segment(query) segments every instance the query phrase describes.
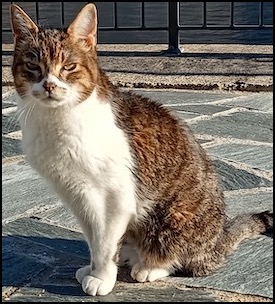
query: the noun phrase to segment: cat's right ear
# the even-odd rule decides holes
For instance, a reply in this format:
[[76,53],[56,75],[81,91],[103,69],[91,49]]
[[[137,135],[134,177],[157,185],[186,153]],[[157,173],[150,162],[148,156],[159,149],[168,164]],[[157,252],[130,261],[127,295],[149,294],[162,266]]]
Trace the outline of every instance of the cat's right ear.
[[82,45],[86,48],[90,49],[91,47],[95,47],[97,42],[97,11],[95,5],[91,3],[85,5],[82,9],[77,16],[69,26],[67,30],[68,33],[71,37],[74,42],[80,41],[84,43]]
[[13,34],[16,38],[27,38],[28,36],[32,36],[36,33],[37,33],[39,29],[37,25],[32,20],[20,7],[14,4],[13,3],[10,7],[11,22],[11,26]]

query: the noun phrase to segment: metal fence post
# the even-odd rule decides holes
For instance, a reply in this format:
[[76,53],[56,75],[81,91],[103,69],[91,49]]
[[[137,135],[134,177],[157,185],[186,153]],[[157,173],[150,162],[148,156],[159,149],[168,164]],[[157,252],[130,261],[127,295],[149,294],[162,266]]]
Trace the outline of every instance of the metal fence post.
[[162,54],[169,55],[180,55],[182,52],[179,47],[179,2],[168,2],[168,35],[169,43],[168,50],[163,51]]

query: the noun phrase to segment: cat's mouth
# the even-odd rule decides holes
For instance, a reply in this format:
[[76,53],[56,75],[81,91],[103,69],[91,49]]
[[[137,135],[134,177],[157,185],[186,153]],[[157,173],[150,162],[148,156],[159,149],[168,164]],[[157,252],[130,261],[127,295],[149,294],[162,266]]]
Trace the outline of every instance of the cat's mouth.
[[48,95],[50,96],[47,96],[43,98],[42,99],[46,101],[61,101],[62,99],[55,96]]
[[64,98],[59,97],[51,95],[47,96],[41,99],[41,100],[44,106],[45,105],[49,107],[56,107],[62,105],[64,102]]
[[42,104],[46,105],[47,106],[53,106],[55,107],[60,105],[63,104],[64,100],[64,96],[60,94],[56,94],[53,92],[43,92],[43,94],[40,93],[42,92],[33,91],[33,96],[40,100]]
[[64,105],[64,96],[58,96],[54,94],[42,94],[44,95],[38,94],[33,94],[39,101],[40,104],[47,107],[57,107],[62,105],[63,103]]

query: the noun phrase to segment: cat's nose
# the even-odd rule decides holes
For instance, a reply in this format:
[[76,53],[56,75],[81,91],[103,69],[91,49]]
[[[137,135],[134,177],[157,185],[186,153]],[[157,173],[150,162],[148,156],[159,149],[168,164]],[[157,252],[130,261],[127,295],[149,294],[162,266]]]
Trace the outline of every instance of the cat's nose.
[[45,81],[43,85],[43,86],[47,92],[51,93],[54,89],[56,86],[54,83]]

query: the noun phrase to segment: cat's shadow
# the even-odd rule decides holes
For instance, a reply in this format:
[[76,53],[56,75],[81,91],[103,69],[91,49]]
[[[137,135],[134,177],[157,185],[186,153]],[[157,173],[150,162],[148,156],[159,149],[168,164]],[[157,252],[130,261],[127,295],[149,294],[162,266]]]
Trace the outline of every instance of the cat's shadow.
[[[70,296],[85,296],[80,285],[75,278],[75,273],[77,269],[89,263],[89,254],[88,247],[85,241],[75,235],[71,238],[53,238],[41,236],[6,235],[2,237],[2,287],[10,287],[21,288],[25,286],[29,288],[35,288],[31,292],[35,293],[37,290],[44,290],[48,293],[57,295]],[[130,276],[130,268],[124,267],[119,267],[118,277],[117,282],[136,283]],[[189,275],[179,270],[175,275],[181,277]],[[273,229],[264,235],[273,238]]]
[[[88,246],[84,240],[79,239],[51,238],[47,237],[12,235],[2,236],[2,287],[13,287],[22,289],[25,285],[29,288],[34,288],[31,292],[36,293],[40,290],[45,290],[45,292],[57,295],[70,296],[85,296],[80,285],[76,280],[74,276],[77,269],[89,263],[89,257]],[[120,282],[134,283],[130,275],[130,269],[127,267],[119,267],[118,280]]]

